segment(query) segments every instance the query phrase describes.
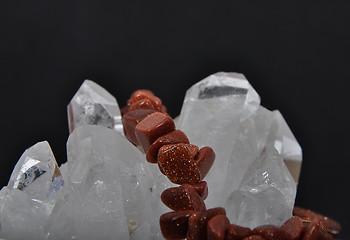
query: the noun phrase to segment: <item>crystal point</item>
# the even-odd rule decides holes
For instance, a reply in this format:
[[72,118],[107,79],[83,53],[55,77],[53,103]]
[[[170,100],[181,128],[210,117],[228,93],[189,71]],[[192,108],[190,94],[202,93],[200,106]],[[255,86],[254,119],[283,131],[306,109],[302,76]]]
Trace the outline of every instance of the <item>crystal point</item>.
[[211,170],[205,179],[208,183],[209,195],[205,203],[209,207],[225,206],[231,221],[240,225],[253,228],[263,224],[274,224],[278,225],[290,217],[294,203],[296,192],[296,184],[299,175],[301,163],[301,148],[289,128],[279,111],[270,111],[260,105],[260,97],[241,73],[218,73],[210,76],[192,86],[187,92],[182,109],[177,121],[177,127],[186,133],[191,143],[200,146],[211,146],[216,154],[216,159]]
[[[9,188],[14,188],[25,192],[31,195],[31,197],[40,199],[42,200],[46,198],[48,193],[52,190],[52,185],[57,183],[58,180],[61,176],[61,174],[56,161],[49,144],[45,141],[36,144],[25,151],[16,165],[11,175],[8,185]],[[58,186],[54,187],[58,190]],[[55,183],[52,182],[56,179]]]
[[114,96],[113,96],[106,90],[100,86],[96,83],[90,80],[85,80],[71,101],[68,106],[68,110],[69,128],[71,134],[75,129],[80,126],[87,125],[101,125],[109,128],[114,129],[123,135],[123,129],[121,121],[121,116],[119,106]]

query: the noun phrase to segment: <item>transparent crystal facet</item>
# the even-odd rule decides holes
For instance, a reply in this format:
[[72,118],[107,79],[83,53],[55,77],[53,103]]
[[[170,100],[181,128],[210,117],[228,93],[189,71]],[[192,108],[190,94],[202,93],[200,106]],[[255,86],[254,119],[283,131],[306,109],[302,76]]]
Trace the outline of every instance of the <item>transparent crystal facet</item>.
[[242,74],[220,72],[210,76],[195,84],[187,91],[181,112],[177,122],[177,127],[186,133],[191,143],[200,147],[207,146],[212,147],[216,154],[216,158],[215,163],[206,178],[210,192],[206,202],[207,206],[214,207],[222,205],[224,201],[217,198],[224,192],[223,183],[228,173],[227,170],[232,153],[232,148],[237,139],[237,132],[240,126],[240,122],[252,115],[256,112],[260,103],[260,98]]
[[[36,144],[25,151],[19,160],[14,169],[11,175],[8,185],[9,188],[14,188],[25,192],[33,198],[37,199],[42,200],[46,199],[48,194],[53,191],[52,186],[57,180],[54,182],[55,179],[61,179],[61,174],[56,161],[49,144],[45,141]],[[58,191],[58,185],[54,188]]]
[[270,111],[261,106],[259,97],[243,75],[234,73],[218,73],[208,77],[191,87],[187,92],[181,113],[177,121],[177,127],[185,132],[189,138],[190,142],[199,146],[211,146],[216,153],[216,159],[212,168],[205,179],[208,183],[210,193],[206,201],[207,208],[221,206],[225,207],[231,222],[253,228],[259,225],[268,224],[279,225],[291,215],[296,193],[296,183],[299,175],[301,163],[301,149],[279,111]]
[[90,80],[85,80],[71,101],[68,106],[68,110],[69,128],[71,134],[75,128],[80,126],[89,125],[101,125],[109,128],[114,129],[123,135],[123,129],[121,120],[121,116],[119,106],[115,98],[110,93],[100,86],[94,82]]
[[[150,220],[153,225],[157,222],[151,208],[151,174],[142,153],[126,139],[115,131],[101,126],[83,126],[78,128],[71,134],[67,143],[68,158],[67,169],[67,174],[68,178],[65,182],[65,186],[69,192],[69,196],[64,206],[64,210],[58,211],[61,216],[65,216],[73,222],[74,229],[68,230],[79,236],[90,236],[89,240],[96,238],[98,232],[104,232],[103,239],[114,239],[117,235],[121,239],[125,239],[125,236],[131,234],[131,239],[133,239],[133,234],[136,233],[139,227],[148,226]],[[95,229],[96,234],[83,232],[84,229]],[[55,236],[57,229],[50,232],[51,236]],[[151,228],[146,228],[150,230],[146,235],[151,237]],[[105,228],[109,228],[108,232]]]

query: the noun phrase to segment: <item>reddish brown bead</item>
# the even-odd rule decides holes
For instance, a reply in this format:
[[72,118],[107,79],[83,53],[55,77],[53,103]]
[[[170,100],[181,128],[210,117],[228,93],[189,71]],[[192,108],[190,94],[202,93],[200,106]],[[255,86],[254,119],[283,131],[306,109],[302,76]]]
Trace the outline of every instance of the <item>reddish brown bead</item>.
[[208,195],[208,189],[207,182],[205,181],[201,181],[200,183],[194,184],[192,186],[197,192],[204,201],[207,197]]
[[204,147],[202,148],[201,148],[195,158],[195,162],[198,167],[200,173],[200,177],[202,180],[206,176],[213,164],[215,159],[215,154],[211,147]]
[[207,239],[210,240],[224,240],[226,236],[227,229],[229,228],[230,224],[230,223],[227,217],[223,215],[217,215],[209,220],[207,226]]
[[135,132],[136,136],[144,151],[147,152],[148,149],[151,144],[158,138],[170,132],[175,130],[175,126],[174,122],[168,115],[158,112],[154,112],[145,117],[144,119],[137,124],[135,128]]
[[200,176],[199,171],[195,163],[191,153],[191,144],[178,143],[180,144],[166,145],[160,148],[158,154],[158,163],[159,167],[164,174],[168,177],[170,181],[176,184],[183,184],[187,183],[191,184],[195,184],[200,182]]
[[317,240],[319,235],[320,227],[320,226],[319,222],[315,222],[315,220],[313,223],[312,221],[304,232],[302,236],[302,240]]
[[254,229],[253,230],[253,234],[255,235],[259,235],[263,237],[267,240],[279,240],[279,236],[282,235],[281,232],[282,230],[276,226],[272,225],[264,225],[257,227]]
[[221,207],[216,207],[218,208],[212,208],[207,210],[203,216],[206,220],[210,220],[213,217],[218,215],[222,215],[226,216],[226,211],[225,209]]
[[155,106],[154,106],[152,101],[146,98],[142,99],[141,99],[137,101],[130,103],[132,104],[128,107],[128,111],[131,111],[137,109],[149,109],[157,111]]
[[244,240],[264,240],[266,239],[259,235],[252,235],[243,239]]
[[337,235],[341,232],[341,225],[336,221],[330,218],[314,212],[310,210],[305,209],[300,207],[294,207],[293,211],[293,215],[295,215],[303,218],[307,217],[311,219],[313,221],[319,221],[320,227],[322,230],[330,233],[336,236]]
[[162,107],[162,101],[157,97],[153,95],[145,94],[141,94],[136,97],[130,99],[132,100],[129,103],[128,110],[132,110],[140,108],[153,109],[157,111],[161,111]]
[[328,227],[328,232],[336,236],[341,232],[341,228],[342,229],[340,224],[336,221],[328,217],[324,217],[324,219],[327,223],[329,228]]
[[130,99],[131,100],[138,100],[144,98],[146,96],[154,96],[154,93],[152,91],[145,89],[140,89],[135,91],[131,94]]
[[293,216],[283,224],[280,228],[282,230],[281,234],[281,238],[288,240],[299,240],[303,230],[303,224],[301,218],[297,216]]
[[175,130],[165,135],[161,136],[155,140],[149,148],[146,154],[146,158],[148,162],[155,163],[157,163],[157,158],[159,149],[163,146],[166,145],[170,144],[183,143],[189,144],[189,141],[186,135],[180,130]]
[[205,234],[204,234],[206,231],[206,226],[200,224],[200,220],[203,214],[203,212],[195,212],[189,217],[188,224],[188,229],[186,237],[186,240],[193,240],[206,239]]
[[194,211],[177,211],[175,212],[170,212],[163,214],[160,218],[160,226],[162,234],[165,239],[184,239],[186,236],[188,229],[188,220],[191,215]]
[[234,224],[231,224],[228,229],[227,231],[226,240],[241,240],[248,236],[252,235],[252,231],[250,228],[244,227],[239,226]]
[[189,210],[200,211],[202,212],[206,210],[205,204],[203,200],[199,195],[197,191],[189,184],[184,184],[180,186],[167,189],[161,194],[161,199],[164,204],[171,209],[175,211],[178,210]]
[[217,208],[208,209],[206,212],[197,212],[189,217],[189,226],[188,231],[187,238],[192,239],[207,239],[207,224],[209,220],[215,216],[219,215],[223,215],[226,216],[226,212],[224,208],[219,207]]
[[165,113],[167,113],[167,109],[165,105],[162,105],[160,111],[160,112]]
[[125,113],[122,118],[122,121],[124,129],[125,136],[133,143],[136,145],[140,145],[140,144],[135,134],[135,128],[138,123],[142,121],[145,117],[154,112],[156,112],[154,110],[138,109],[136,110],[130,111]]

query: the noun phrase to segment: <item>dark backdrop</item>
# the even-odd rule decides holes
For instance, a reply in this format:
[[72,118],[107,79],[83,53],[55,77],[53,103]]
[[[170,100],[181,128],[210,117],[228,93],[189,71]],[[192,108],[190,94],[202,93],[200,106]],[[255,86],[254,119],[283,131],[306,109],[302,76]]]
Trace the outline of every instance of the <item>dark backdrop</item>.
[[349,142],[348,88],[350,56],[350,1],[325,1],[218,1],[92,1],[88,0],[72,1],[16,1],[0,0],[0,42],[1,116],[0,120],[1,138],[0,152],[1,162],[1,185],[6,185],[15,164],[25,149],[42,140],[49,140],[59,164],[66,161],[65,144],[68,134],[66,115],[66,106],[85,78],[92,79],[110,91],[122,106],[131,92],[139,88],[150,88],[163,100],[172,116],[179,114],[185,92],[192,84],[217,71],[234,71],[244,73],[261,97],[263,106],[281,111],[303,148],[304,159],[296,204],[325,214],[339,220],[345,229],[341,239],[349,238],[348,202],[349,176],[348,164]]

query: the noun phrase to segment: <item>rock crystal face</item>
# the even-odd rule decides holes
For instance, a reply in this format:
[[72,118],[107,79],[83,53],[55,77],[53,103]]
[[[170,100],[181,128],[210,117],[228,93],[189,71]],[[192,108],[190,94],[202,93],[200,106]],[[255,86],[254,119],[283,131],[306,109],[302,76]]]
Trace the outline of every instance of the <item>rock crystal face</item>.
[[296,193],[296,183],[299,176],[301,164],[301,149],[280,113],[276,111],[270,111],[260,106],[260,97],[242,74],[220,72],[210,76],[195,84],[187,91],[181,113],[177,121],[177,128],[183,130],[187,135],[191,143],[200,147],[207,146],[212,147],[216,154],[215,163],[205,179],[208,183],[209,193],[206,203],[207,208],[222,206],[226,209],[227,215],[231,222],[242,226],[253,227],[265,224],[280,225],[291,216]]
[[121,121],[121,116],[119,106],[114,96],[113,96],[106,90],[94,82],[90,80],[85,80],[77,92],[72,99],[67,108],[70,134],[74,129],[80,126],[87,125],[101,125],[110,128],[114,129],[123,135],[123,129]]
[[[86,79],[68,106],[69,127],[71,134],[67,142],[67,151],[68,161],[59,167],[48,143],[41,141],[25,151],[14,168],[8,184],[0,192],[0,238],[11,239],[163,239],[159,227],[159,218],[163,213],[171,211],[160,201],[160,195],[165,189],[176,186],[160,173],[157,165],[148,163],[144,154],[124,137],[122,129],[119,105],[111,94],[94,82]],[[224,207],[231,222],[236,224],[253,228],[265,224],[279,225],[291,216],[302,159],[301,149],[283,117],[279,111],[270,111],[260,105],[260,97],[242,74],[221,72],[212,75],[195,84],[187,91],[181,112],[176,121],[176,128],[185,132],[191,143],[200,147],[211,146],[216,154],[216,159],[212,168],[204,180],[208,182],[209,194],[206,202],[207,208]]]

